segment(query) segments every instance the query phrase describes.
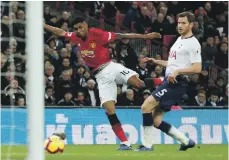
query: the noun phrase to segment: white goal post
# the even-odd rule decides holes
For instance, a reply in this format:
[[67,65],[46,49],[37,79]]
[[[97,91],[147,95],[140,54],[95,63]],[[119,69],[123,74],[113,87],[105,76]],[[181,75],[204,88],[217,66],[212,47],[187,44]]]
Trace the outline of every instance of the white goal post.
[[27,104],[28,110],[28,142],[27,140],[28,148],[28,155],[27,160],[44,160],[44,148],[43,144],[44,140],[44,69],[43,60],[44,62],[43,55],[44,54],[43,43],[43,1],[26,1],[26,42],[27,64],[27,73],[26,75],[27,79],[27,83],[26,87],[28,98]]

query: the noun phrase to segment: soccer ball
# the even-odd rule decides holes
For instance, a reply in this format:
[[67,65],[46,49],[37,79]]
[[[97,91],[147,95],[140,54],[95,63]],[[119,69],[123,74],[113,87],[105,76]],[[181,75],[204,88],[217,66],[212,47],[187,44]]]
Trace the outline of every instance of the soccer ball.
[[65,145],[64,141],[58,136],[54,135],[53,135],[49,137],[44,141],[44,147],[47,152],[53,154],[60,152],[62,153],[64,151]]

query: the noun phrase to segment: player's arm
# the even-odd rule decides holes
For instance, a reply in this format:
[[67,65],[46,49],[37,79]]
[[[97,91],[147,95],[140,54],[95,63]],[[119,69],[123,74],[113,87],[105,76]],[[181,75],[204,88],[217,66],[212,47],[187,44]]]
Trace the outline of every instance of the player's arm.
[[161,37],[160,33],[155,32],[151,32],[153,33],[143,34],[127,33],[115,33],[116,40],[117,39],[150,39],[161,38]]
[[59,28],[54,27],[46,24],[44,24],[44,28],[49,31],[58,36],[64,37],[66,33],[65,31]]
[[179,74],[189,74],[200,73],[202,70],[202,64],[201,51],[201,47],[198,43],[198,45],[194,45],[195,47],[190,50],[189,54],[190,62],[192,63],[191,67],[182,69],[178,69],[177,72]]
[[113,42],[116,39],[126,39],[124,38],[129,39],[148,39],[161,38],[161,37],[160,33],[154,32],[146,34],[142,34],[128,33],[123,33],[107,32],[100,29],[97,29],[93,28],[92,30],[97,36],[98,34],[100,41],[101,39],[103,43],[106,44]]
[[177,75],[181,75],[183,74],[188,75],[196,73],[200,73],[202,69],[202,63],[200,62],[194,62],[196,63],[192,63],[191,67],[185,68],[183,69],[179,69],[174,72],[168,76],[168,83],[177,83],[176,77]]
[[155,64],[162,65],[160,66],[166,67],[168,63],[168,61],[160,60],[156,60],[153,58],[149,58],[147,57],[142,60],[145,62],[151,62]]
[[196,62],[198,63],[192,63],[192,66],[188,68],[180,69],[177,70],[178,75],[179,74],[183,74],[187,75],[188,74],[201,73],[202,69],[202,63],[200,62]]

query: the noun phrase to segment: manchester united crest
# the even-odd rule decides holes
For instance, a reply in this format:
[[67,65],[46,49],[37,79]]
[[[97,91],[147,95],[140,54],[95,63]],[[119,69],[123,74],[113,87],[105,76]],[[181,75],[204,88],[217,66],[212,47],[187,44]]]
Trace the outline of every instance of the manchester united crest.
[[91,41],[89,45],[90,48],[92,49],[96,48],[96,43],[93,41]]

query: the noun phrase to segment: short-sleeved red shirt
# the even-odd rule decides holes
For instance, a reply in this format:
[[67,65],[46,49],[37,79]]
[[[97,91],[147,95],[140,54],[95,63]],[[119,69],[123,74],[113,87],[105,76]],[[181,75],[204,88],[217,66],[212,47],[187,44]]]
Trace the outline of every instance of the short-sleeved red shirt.
[[103,64],[107,63],[107,62],[111,61],[108,49],[105,45],[115,40],[115,33],[113,32],[107,32],[100,29],[92,28],[90,28],[88,32],[88,35],[86,40],[84,42],[80,37],[76,36],[74,32],[66,32],[65,37],[70,41],[74,43],[79,49],[79,51],[82,57],[85,61],[88,66],[94,68],[92,69],[96,69]]

